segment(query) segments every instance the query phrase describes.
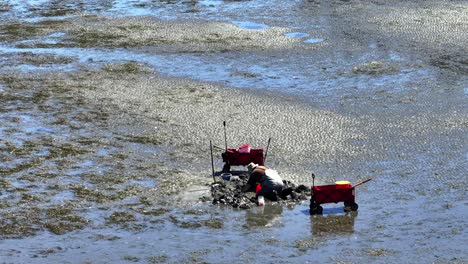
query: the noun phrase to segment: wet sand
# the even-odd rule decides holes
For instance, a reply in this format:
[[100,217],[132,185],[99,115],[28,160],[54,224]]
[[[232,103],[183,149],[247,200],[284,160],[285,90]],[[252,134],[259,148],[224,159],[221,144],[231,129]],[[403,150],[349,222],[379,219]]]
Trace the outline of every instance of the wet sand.
[[[357,263],[420,262],[463,263],[467,261],[465,228],[466,222],[467,116],[466,99],[466,3],[404,2],[308,1],[289,5],[283,21],[276,20],[277,8],[266,10],[259,3],[264,24],[277,25],[260,31],[241,29],[229,23],[200,20],[197,15],[210,17],[229,16],[236,12],[220,7],[217,16],[203,9],[189,14],[196,22],[177,21],[163,22],[149,18],[118,18],[87,16],[69,19],[64,22],[23,23],[3,22],[3,40],[10,44],[3,57],[0,89],[2,102],[1,115],[5,121],[2,130],[1,213],[2,261],[22,263],[33,260],[39,263],[62,262],[81,263],[139,262],[146,263],[203,262],[213,263],[242,262],[264,263],[263,253],[276,262],[318,262]],[[323,216],[308,216],[308,202],[289,208],[273,204],[245,211],[233,210],[198,201],[208,194],[206,185],[212,182],[208,141],[221,148],[215,150],[215,167],[221,169],[220,154],[224,145],[223,121],[227,122],[228,145],[234,147],[246,143],[265,148],[268,138],[273,138],[266,162],[279,171],[281,176],[298,184],[311,184],[311,172],[317,175],[316,184],[326,184],[345,179],[355,183],[368,178],[374,180],[356,189],[359,214],[343,214],[341,205],[328,205]],[[166,70],[162,61],[156,67],[150,60],[156,53],[169,60],[173,54],[192,63],[198,57],[202,64],[176,66],[188,71]],[[308,32],[311,37],[324,39],[315,45],[304,43],[304,38],[288,38],[283,34],[294,31]],[[126,57],[105,60],[105,55],[86,58],[82,54],[96,54],[103,49],[117,50]],[[205,64],[229,72],[225,75],[205,74]],[[58,55],[36,56],[28,52],[40,52],[40,48],[56,50]],[[54,32],[67,32],[59,35],[57,44],[49,39]],[[267,70],[256,72],[247,65],[260,65]],[[29,51],[14,53],[11,46]],[[241,67],[225,65],[228,61]],[[236,85],[239,78],[245,86]]]

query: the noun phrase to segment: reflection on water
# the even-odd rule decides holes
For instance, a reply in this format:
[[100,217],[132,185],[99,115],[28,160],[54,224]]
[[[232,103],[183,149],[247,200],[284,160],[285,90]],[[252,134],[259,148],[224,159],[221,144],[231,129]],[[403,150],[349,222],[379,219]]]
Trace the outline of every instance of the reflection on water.
[[269,28],[269,26],[264,24],[257,23],[248,21],[232,21],[234,22],[232,23],[241,28],[255,30],[261,30]]
[[283,207],[279,204],[268,204],[268,203],[263,206],[255,207],[246,211],[246,228],[253,227],[266,227],[273,226],[281,221],[281,217],[283,212]]
[[225,3],[223,1],[215,0],[203,0],[199,1],[199,4],[206,6],[214,7],[216,6],[220,6]]
[[324,42],[326,40],[322,38],[310,38],[312,39],[305,40],[304,43],[312,44]]
[[349,234],[354,232],[354,227],[355,219],[358,213],[356,212],[351,212],[351,213],[336,215],[319,215],[311,217],[310,221],[311,225],[311,231],[312,235],[316,236],[320,236],[332,234]]

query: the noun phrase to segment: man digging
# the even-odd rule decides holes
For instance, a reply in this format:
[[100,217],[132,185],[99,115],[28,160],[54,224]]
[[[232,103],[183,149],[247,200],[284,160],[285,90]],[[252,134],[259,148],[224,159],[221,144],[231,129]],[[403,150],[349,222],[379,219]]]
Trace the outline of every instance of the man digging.
[[278,174],[276,170],[271,169],[267,166],[260,165],[253,163],[249,163],[247,167],[249,174],[249,178],[247,183],[242,189],[243,192],[256,192],[257,205],[261,206],[264,205],[264,198],[265,198],[271,201],[278,201],[279,197],[283,199],[293,191],[289,188],[283,190],[284,186],[283,180],[281,178]]

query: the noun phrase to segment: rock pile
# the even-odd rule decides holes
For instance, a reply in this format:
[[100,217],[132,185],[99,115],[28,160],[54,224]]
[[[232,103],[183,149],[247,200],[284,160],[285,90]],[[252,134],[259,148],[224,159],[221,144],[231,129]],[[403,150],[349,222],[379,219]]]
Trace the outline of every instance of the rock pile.
[[[216,205],[224,205],[234,207],[232,208],[248,209],[256,205],[255,193],[251,192],[243,193],[241,188],[248,182],[248,174],[244,173],[237,176],[233,176],[228,180],[222,180],[211,184],[212,203]],[[273,201],[277,203],[297,203],[304,200],[307,200],[311,190],[310,187],[303,185],[296,186],[293,182],[283,180],[285,185],[284,190],[290,191],[290,194],[282,198],[278,197],[278,201]]]

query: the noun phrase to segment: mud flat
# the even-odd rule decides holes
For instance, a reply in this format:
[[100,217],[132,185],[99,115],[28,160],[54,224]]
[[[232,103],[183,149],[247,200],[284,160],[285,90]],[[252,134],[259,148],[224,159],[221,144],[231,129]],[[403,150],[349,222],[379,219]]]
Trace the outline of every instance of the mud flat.
[[[318,262],[357,263],[420,262],[463,263],[467,261],[465,229],[467,222],[466,184],[468,119],[466,104],[466,2],[419,1],[410,3],[398,1],[302,1],[289,4],[242,1],[245,7],[230,2],[225,4],[176,3],[193,11],[183,14],[191,20],[161,20],[148,17],[113,17],[96,14],[103,10],[113,12],[111,6],[87,7],[60,10],[54,5],[19,8],[21,4],[1,5],[0,12],[8,17],[0,23],[1,34],[0,113],[3,123],[0,133],[0,237],[2,241],[0,260],[8,262],[67,262],[73,255],[77,263],[139,262],[143,263],[206,262],[245,262],[264,263],[264,255],[280,262]],[[220,154],[224,145],[222,121],[227,121],[228,145],[234,147],[247,143],[263,148],[272,137],[267,163],[279,171],[282,177],[297,184],[311,185],[310,172],[317,174],[316,184],[326,184],[345,179],[354,183],[369,178],[374,180],[356,190],[360,211],[356,214],[343,214],[341,205],[326,206],[324,216],[308,216],[308,202],[287,206],[274,204],[242,211],[201,201],[212,181],[209,148],[210,139],[216,146],[215,167],[221,169]],[[263,18],[254,30],[240,27],[233,20],[255,19],[261,14]],[[155,11],[159,4],[152,2],[132,8]],[[176,8],[168,7],[165,11],[180,15]]]

